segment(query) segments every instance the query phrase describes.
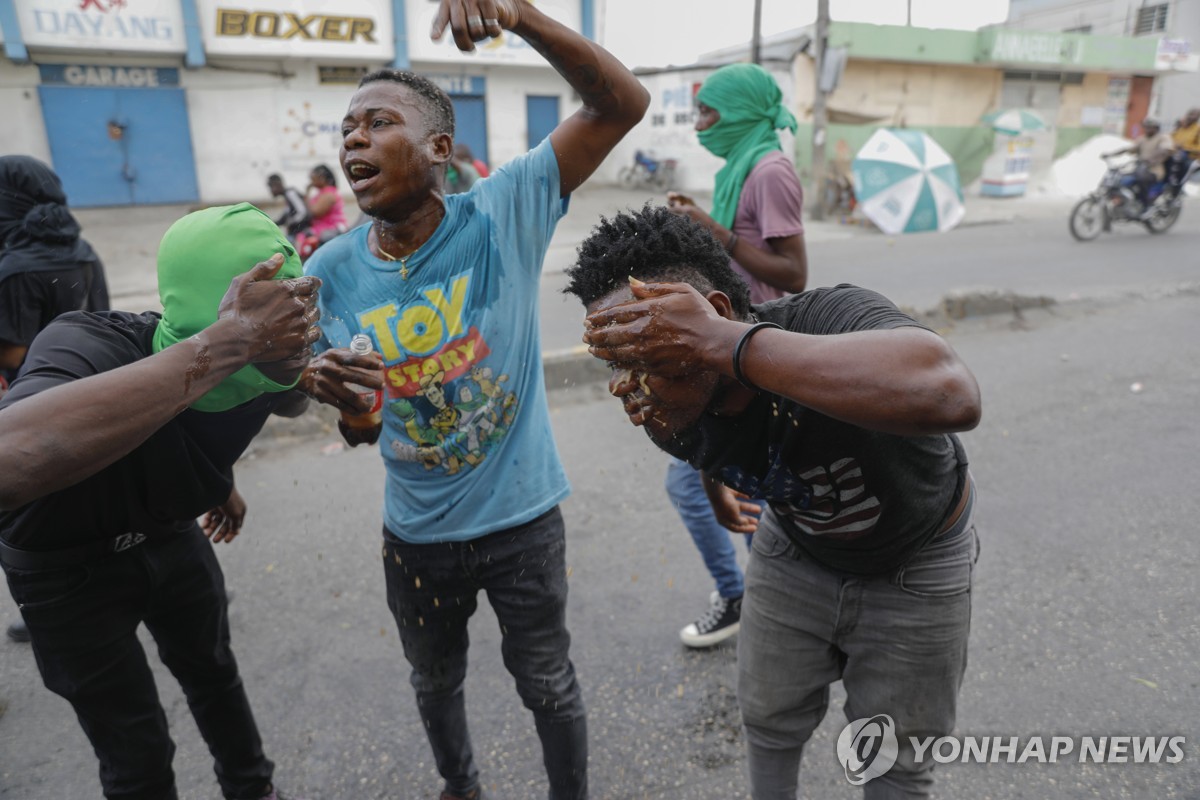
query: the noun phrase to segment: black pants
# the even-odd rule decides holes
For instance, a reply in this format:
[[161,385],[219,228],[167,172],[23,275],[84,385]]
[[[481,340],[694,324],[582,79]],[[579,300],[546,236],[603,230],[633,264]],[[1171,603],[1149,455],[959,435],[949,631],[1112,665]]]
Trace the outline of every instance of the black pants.
[[28,626],[39,671],[47,688],[70,702],[99,759],[103,794],[111,800],[174,800],[177,796],[171,763],[175,748],[137,629],[143,622],[158,645],[159,656],[181,685],[195,721],[214,758],[217,777],[225,797],[238,800],[262,797],[272,780],[273,764],[264,757],[260,739],[231,649],[223,575],[210,545],[196,525],[185,533],[151,539],[126,552],[76,567],[30,571],[4,567],[11,591]]
[[569,655],[570,636],[566,627],[567,582],[563,517],[557,507],[528,523],[468,541],[421,544],[404,543],[384,529],[383,559],[389,608],[395,616],[425,729],[447,792],[465,797],[480,786],[467,724],[463,686],[467,668],[469,619],[476,610],[478,591],[484,590],[501,627],[503,660],[526,707],[533,713],[548,776],[550,800],[587,800],[587,714]]

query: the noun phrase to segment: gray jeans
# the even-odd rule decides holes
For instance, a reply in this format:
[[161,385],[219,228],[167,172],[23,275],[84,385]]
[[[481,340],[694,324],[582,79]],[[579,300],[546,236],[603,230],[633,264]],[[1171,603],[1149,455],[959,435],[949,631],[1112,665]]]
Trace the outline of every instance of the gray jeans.
[[891,576],[873,579],[843,579],[798,553],[771,512],[765,513],[754,537],[738,638],[738,696],[746,732],[752,800],[796,800],[802,749],[827,712],[831,684],[841,678],[847,694],[845,710],[848,721],[885,713],[894,719],[900,752],[894,768],[863,786],[866,799],[927,798],[932,784],[931,764],[917,764],[908,737],[950,735],[955,721],[957,694],[965,671],[970,620],[972,573],[979,550],[972,517],[973,497],[955,525],[928,544],[909,564]]

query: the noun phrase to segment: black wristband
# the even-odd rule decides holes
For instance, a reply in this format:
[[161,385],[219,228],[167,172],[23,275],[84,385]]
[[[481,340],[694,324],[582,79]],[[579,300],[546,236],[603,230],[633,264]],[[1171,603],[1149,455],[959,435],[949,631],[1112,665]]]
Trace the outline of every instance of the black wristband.
[[743,374],[741,367],[741,361],[744,349],[747,344],[754,334],[765,328],[782,329],[780,325],[770,322],[759,322],[750,326],[743,334],[737,343],[733,352],[732,361],[732,368],[735,379],[745,387],[757,391],[761,390]]

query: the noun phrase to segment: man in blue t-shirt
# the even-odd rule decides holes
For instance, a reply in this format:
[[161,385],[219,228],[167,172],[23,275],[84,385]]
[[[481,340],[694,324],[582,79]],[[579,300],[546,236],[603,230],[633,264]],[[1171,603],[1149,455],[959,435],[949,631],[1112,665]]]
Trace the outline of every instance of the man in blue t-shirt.
[[[361,210],[373,220],[321,248],[308,263],[308,273],[323,278],[324,352],[307,369],[301,385],[317,399],[351,412],[368,409],[350,385],[384,387],[382,450],[387,471],[383,556],[388,602],[398,625],[424,725],[444,784],[442,800],[476,799],[482,794],[467,729],[462,686],[467,664],[467,623],[484,588],[502,626],[504,659],[525,704],[534,715],[554,800],[586,798],[586,717],[568,651],[564,530],[558,505],[570,492],[550,431],[540,355],[538,284],[546,249],[569,196],[645,113],[649,96],[631,73],[603,49],[523,2],[467,2],[463,17],[444,0],[433,30],[437,39],[449,24],[459,49],[473,51],[475,42],[510,30],[545,55],[583,101],[583,108],[562,122],[542,143],[461,194],[444,194],[444,179],[454,146],[454,114],[448,97],[429,81],[405,71],[381,70],[363,78],[343,121],[341,163]],[[347,347],[354,334],[369,334],[377,355],[352,357]]]

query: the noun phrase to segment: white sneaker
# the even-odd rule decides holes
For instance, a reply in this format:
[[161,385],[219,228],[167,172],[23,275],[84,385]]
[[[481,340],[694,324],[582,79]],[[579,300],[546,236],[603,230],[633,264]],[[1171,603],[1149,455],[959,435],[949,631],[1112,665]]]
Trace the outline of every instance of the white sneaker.
[[716,591],[710,597],[710,607],[702,617],[680,630],[680,638],[685,645],[692,648],[704,648],[713,646],[736,634],[740,626],[740,616],[742,597],[726,599],[721,597]]

